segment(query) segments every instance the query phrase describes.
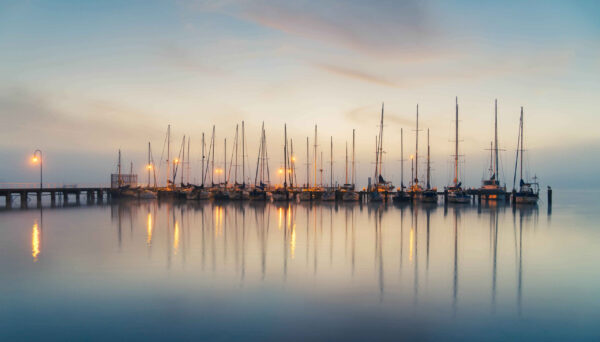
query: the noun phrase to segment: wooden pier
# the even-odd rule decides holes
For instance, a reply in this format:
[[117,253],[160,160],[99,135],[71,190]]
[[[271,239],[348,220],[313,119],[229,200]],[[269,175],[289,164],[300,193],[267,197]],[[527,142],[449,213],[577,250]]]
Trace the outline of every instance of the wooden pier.
[[28,197],[33,194],[36,199],[37,205],[41,205],[43,195],[49,195],[52,206],[59,200],[62,200],[62,204],[68,204],[71,196],[77,205],[80,203],[81,197],[85,193],[88,204],[94,201],[103,201],[105,197],[110,196],[110,188],[106,187],[51,187],[47,188],[0,188],[0,197],[5,197],[5,204],[7,207],[11,206],[14,197],[19,196],[21,208],[26,208],[28,204]]

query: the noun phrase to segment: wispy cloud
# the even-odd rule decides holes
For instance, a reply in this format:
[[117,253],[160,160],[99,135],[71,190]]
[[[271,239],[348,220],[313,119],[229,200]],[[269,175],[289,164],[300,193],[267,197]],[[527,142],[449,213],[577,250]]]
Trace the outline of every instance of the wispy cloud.
[[372,74],[354,69],[338,66],[326,64],[316,63],[315,66],[320,69],[331,73],[337,75],[357,80],[364,81],[383,86],[394,87],[399,87],[399,85],[382,77]]

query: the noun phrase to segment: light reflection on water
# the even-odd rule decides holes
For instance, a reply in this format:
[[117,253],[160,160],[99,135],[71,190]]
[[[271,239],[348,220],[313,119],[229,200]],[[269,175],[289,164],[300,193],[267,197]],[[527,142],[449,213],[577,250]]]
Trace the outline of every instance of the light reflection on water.
[[[37,211],[5,211],[0,233],[2,283],[2,296],[9,304],[0,314],[0,326],[12,337],[23,331],[14,326],[28,326],[19,319],[55,312],[71,318],[87,328],[69,335],[56,320],[46,320],[43,327],[59,338],[87,336],[94,331],[94,339],[138,336],[132,326],[144,320],[145,338],[161,339],[163,330],[174,336],[219,339],[345,338],[350,339],[397,337],[461,340],[468,339],[538,338],[553,339],[576,336],[583,338],[599,336],[592,318],[599,314],[600,276],[594,261],[598,260],[599,233],[590,230],[588,222],[555,205],[553,219],[537,207],[404,205],[234,203],[115,202],[107,206],[43,210],[44,222]],[[22,233],[18,226],[29,220],[29,247],[19,243]],[[163,326],[164,315],[177,316],[177,328]],[[106,318],[116,325],[110,332],[103,330]],[[30,252],[28,262],[20,259],[24,250]],[[531,324],[544,328],[537,331]]]

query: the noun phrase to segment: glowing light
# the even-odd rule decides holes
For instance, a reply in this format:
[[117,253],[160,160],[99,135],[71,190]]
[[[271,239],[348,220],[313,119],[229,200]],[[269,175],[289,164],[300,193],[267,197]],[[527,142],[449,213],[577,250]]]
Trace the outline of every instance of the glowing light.
[[217,174],[219,174],[223,173],[223,169],[219,168],[218,168],[213,171]]
[[222,206],[219,206],[215,207],[215,232],[214,230],[215,237],[219,237],[221,235],[223,226],[223,208]]
[[279,174],[283,174],[284,172],[283,168],[280,168],[278,171]]
[[145,167],[149,170],[150,170],[154,167],[150,164],[149,164]]
[[283,208],[279,208],[278,210],[279,218],[278,225],[278,229],[280,229],[281,231],[283,220]]
[[414,159],[414,155],[410,155],[410,159],[413,160]]
[[296,158],[292,156],[291,159],[292,162],[295,162],[296,160]]
[[294,259],[295,254],[296,242],[296,230],[295,232],[296,225],[294,224],[292,228],[290,243],[290,254],[292,259]]
[[177,158],[175,158],[173,162],[174,164],[178,164],[179,163],[179,159]]
[[180,234],[179,224],[177,220],[175,223],[174,232],[174,237],[173,244],[174,254],[177,254],[179,246]]
[[147,222],[147,244],[150,245],[151,245],[152,239],[152,230],[153,232],[152,225],[152,218],[151,213],[148,213]]
[[33,163],[37,163],[39,159],[38,157],[34,155],[31,160],[32,160]]
[[33,224],[32,231],[32,236],[31,240],[32,248],[32,253],[33,261],[36,262],[38,261],[38,256],[40,253],[40,232],[37,221]]

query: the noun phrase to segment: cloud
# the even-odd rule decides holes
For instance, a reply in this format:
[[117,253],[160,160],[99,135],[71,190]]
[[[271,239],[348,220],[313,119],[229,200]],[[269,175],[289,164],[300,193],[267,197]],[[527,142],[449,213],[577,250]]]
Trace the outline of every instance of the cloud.
[[284,1],[256,1],[245,3],[235,10],[228,10],[243,18],[263,26],[274,29],[290,35],[321,42],[326,46],[333,46],[350,50],[364,54],[392,58],[419,58],[436,56],[440,51],[433,48],[432,41],[437,41],[441,34],[437,27],[426,3],[421,1],[379,1],[367,3],[356,1],[321,1],[318,6],[311,6],[313,2],[301,1],[292,2]]
[[354,69],[338,66],[333,65],[316,63],[315,66],[320,69],[331,73],[337,75],[345,77],[359,80],[364,81],[383,86],[394,87],[399,87],[399,85],[376,75]]
[[4,90],[0,96],[0,105],[2,133],[0,139],[4,146],[18,146],[36,144],[63,149],[80,150],[86,149],[105,152],[107,146],[138,143],[142,146],[148,137],[148,133],[156,131],[156,126],[150,116],[115,102],[83,99],[76,97],[38,92],[25,88],[10,88]]
[[[355,123],[364,124],[367,119],[371,120],[375,126],[378,121],[381,111],[381,107],[376,107],[372,105],[367,106],[362,106],[356,107],[344,113],[345,119],[351,122]],[[408,126],[412,127],[415,123],[412,120],[387,111],[384,114],[384,125],[391,124],[399,126],[407,127]]]

